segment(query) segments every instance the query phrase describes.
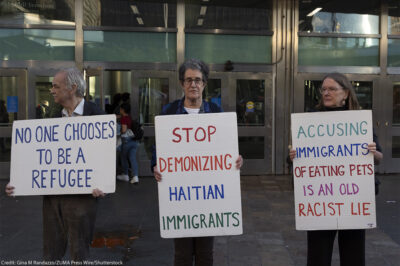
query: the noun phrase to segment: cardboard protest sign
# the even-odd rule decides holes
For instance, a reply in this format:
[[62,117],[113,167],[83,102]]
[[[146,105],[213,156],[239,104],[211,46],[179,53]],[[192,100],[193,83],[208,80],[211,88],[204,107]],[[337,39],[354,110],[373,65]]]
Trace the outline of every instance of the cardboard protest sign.
[[240,184],[240,171],[235,168],[235,162],[238,157],[238,141],[236,113],[216,113],[212,114],[200,114],[157,116],[155,120],[157,155],[157,166],[163,176],[162,180],[158,185],[160,224],[161,237],[166,238],[188,237],[242,234],[242,218]]
[[375,197],[374,190],[374,161],[373,156],[368,149],[368,144],[373,142],[372,121],[372,115],[370,110],[362,111],[345,111],[306,113],[292,114],[292,142],[297,154],[293,162],[293,171],[295,199],[296,230],[358,229],[371,228],[376,227]]
[[14,195],[83,194],[91,193],[96,187],[106,193],[115,193],[116,147],[116,115],[101,115],[99,116],[88,116],[65,118],[22,120],[13,122],[10,180],[10,184],[15,187]]

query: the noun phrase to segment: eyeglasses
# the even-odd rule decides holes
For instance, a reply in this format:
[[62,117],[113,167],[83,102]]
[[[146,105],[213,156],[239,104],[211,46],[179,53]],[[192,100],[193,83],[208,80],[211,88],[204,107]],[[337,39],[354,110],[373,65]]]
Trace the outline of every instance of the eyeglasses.
[[185,86],[189,86],[192,85],[193,81],[195,84],[195,85],[199,86],[203,85],[203,80],[199,78],[194,79],[190,78],[186,78],[185,80],[184,78],[184,84]]
[[323,94],[326,92],[332,93],[336,92],[341,88],[333,87],[321,87],[320,89],[319,87],[319,91],[322,95]]

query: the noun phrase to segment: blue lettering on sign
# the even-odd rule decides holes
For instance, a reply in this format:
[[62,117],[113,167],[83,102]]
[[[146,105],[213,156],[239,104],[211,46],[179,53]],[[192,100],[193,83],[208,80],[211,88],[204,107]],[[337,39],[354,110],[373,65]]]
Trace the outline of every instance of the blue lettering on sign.
[[224,199],[224,184],[218,185],[213,185],[191,186],[185,186],[173,187],[169,187],[169,197],[170,201],[180,201],[184,200],[184,201],[193,199],[196,200],[220,199]]
[[93,169],[57,169],[43,170],[34,169],[32,172],[32,188],[40,188],[38,189],[47,188],[53,188],[57,186],[61,188],[68,187],[72,188],[75,187],[84,188],[82,187],[91,188],[91,182]]

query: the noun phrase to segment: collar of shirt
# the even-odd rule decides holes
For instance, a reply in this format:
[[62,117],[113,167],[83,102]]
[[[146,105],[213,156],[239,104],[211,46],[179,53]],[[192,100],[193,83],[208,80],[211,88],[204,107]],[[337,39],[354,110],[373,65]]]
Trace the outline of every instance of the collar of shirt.
[[75,109],[71,115],[71,116],[69,115],[67,110],[64,107],[62,110],[62,117],[72,117],[81,116],[83,115],[84,107],[84,103],[85,101],[82,97],[82,99]]
[[[184,101],[185,97],[182,97],[178,103],[177,115],[178,114],[188,114],[188,113],[185,109],[184,105]],[[198,113],[209,113],[210,111],[210,109],[208,104],[203,98],[202,103],[199,109],[200,109]]]

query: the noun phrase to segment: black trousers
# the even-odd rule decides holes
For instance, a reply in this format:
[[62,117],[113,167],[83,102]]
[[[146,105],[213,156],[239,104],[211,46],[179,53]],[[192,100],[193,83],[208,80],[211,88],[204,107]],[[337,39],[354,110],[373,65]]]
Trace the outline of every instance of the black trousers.
[[194,238],[178,238],[174,239],[175,253],[175,257],[174,266],[193,266],[193,257],[196,266],[213,266],[213,247],[214,237],[196,237]]
[[340,259],[340,266],[365,266],[365,230],[361,229],[359,230],[331,230],[309,231],[307,233],[307,242],[308,246],[307,261],[307,266],[330,266],[331,263],[333,247],[336,234],[338,233],[338,239]]
[[97,200],[91,195],[59,195],[55,196],[44,196],[43,201],[43,258],[50,261],[61,260],[64,256],[69,242],[71,260],[78,261],[83,261],[89,256],[89,247],[92,240],[94,228],[97,209]]

